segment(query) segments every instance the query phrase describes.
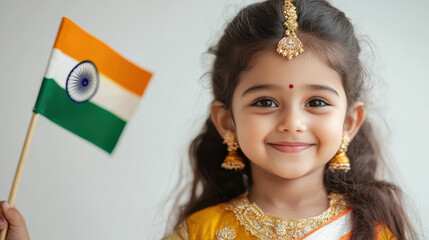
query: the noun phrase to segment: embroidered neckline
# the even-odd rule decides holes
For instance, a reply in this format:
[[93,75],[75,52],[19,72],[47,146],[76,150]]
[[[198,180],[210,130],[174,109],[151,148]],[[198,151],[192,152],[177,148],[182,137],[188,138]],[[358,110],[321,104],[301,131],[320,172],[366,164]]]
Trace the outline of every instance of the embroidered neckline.
[[340,194],[331,193],[328,197],[330,201],[329,208],[321,214],[317,216],[305,219],[294,220],[290,220],[269,215],[265,213],[255,204],[250,202],[247,197],[248,191],[239,197],[230,201],[226,206],[226,210],[232,210],[236,218],[245,228],[248,231],[254,236],[262,240],[278,239],[283,240],[295,240],[303,237],[314,229],[327,222],[335,216],[343,211],[347,208],[345,202]]

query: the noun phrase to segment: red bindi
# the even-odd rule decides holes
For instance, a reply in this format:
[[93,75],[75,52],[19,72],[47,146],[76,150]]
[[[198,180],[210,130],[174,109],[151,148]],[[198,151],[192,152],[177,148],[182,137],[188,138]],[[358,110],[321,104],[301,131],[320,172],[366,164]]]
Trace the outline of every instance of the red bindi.
[[293,84],[290,84],[289,87],[291,89],[294,87]]

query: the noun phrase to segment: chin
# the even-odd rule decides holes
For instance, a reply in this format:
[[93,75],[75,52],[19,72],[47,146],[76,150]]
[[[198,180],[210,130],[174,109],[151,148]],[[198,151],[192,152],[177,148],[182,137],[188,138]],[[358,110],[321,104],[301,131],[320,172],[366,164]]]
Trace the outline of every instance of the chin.
[[271,173],[275,175],[284,179],[288,179],[289,180],[301,178],[310,175],[321,172],[323,175],[323,169],[324,167],[313,169],[315,168],[309,168],[309,166],[292,166],[286,167],[282,166],[284,167],[279,167],[275,169],[272,169]]
[[283,161],[281,162],[272,162],[269,164],[262,164],[260,165],[253,162],[252,167],[252,172],[256,171],[262,173],[263,175],[267,175],[273,177],[288,180],[298,179],[307,176],[315,174],[319,174],[319,173],[323,175],[325,165],[323,164],[320,166],[316,166],[312,164],[300,162],[287,162]]
[[295,179],[297,179],[306,176],[308,173],[308,171],[278,171],[275,173],[274,174],[281,178],[290,180]]

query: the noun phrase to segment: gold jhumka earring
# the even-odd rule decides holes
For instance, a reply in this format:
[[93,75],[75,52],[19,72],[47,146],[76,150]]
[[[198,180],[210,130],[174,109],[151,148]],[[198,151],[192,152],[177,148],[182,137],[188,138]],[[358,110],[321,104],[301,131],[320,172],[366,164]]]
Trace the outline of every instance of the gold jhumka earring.
[[292,3],[291,0],[285,0],[283,7],[283,13],[286,20],[283,25],[286,27],[285,36],[278,43],[277,52],[281,55],[291,60],[293,56],[297,56],[304,51],[302,42],[300,40],[297,36],[295,32],[298,28],[296,8]]
[[243,160],[241,156],[240,157],[236,151],[239,147],[237,142],[235,141],[233,133],[231,131],[227,131],[224,137],[224,139],[223,144],[227,144],[228,148],[227,146],[228,153],[224,160],[224,161],[221,165],[222,168],[230,170],[240,170],[244,169],[245,165]]
[[329,165],[329,169],[333,172],[336,170],[343,170],[346,172],[350,170],[350,163],[349,159],[346,154],[349,142],[349,138],[345,135],[342,140],[342,142],[339,149],[336,154],[330,161]]

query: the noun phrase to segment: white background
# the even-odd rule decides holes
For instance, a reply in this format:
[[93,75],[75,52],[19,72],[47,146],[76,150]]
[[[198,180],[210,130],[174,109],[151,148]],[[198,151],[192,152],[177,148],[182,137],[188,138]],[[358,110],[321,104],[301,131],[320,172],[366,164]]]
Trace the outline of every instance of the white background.
[[[44,1],[0,0],[0,199],[7,199],[36,98],[62,16],[66,16],[134,62],[155,73],[134,115],[128,123],[114,152],[110,155],[54,124],[41,115],[38,122],[15,204],[24,213],[32,239],[161,239],[171,204],[170,193],[178,182],[180,166],[186,166],[188,144],[199,130],[208,113],[208,105],[211,99],[207,78],[200,78],[209,69],[210,58],[203,54],[218,38],[225,24],[241,7],[251,2],[242,0],[159,0],[155,1],[129,0],[118,1],[106,0]],[[355,25],[359,38],[368,40],[373,48],[373,56],[366,57],[371,62],[373,77],[380,82],[375,90],[377,108],[390,128],[390,135],[383,135],[384,141],[391,153],[389,159],[395,181],[401,185],[408,198],[408,205],[418,212],[423,223],[429,222],[428,157],[429,114],[428,101],[429,80],[428,76],[429,34],[427,28],[428,0],[399,1],[385,0],[334,0],[334,5],[343,10]],[[428,224],[422,229],[429,236]]]

